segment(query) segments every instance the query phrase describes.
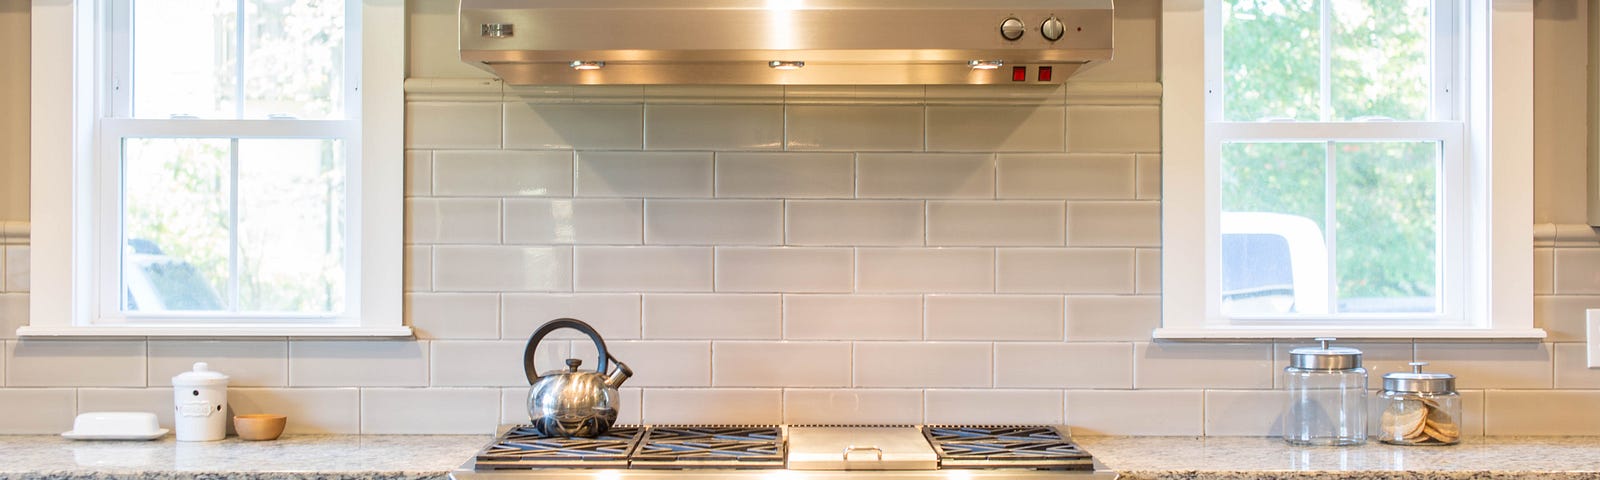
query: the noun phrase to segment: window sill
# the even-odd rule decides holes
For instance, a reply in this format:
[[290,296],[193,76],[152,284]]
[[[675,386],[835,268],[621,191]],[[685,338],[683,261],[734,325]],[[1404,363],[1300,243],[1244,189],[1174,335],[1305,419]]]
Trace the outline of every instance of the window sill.
[[1315,327],[1300,328],[1275,326],[1271,327],[1167,328],[1159,328],[1153,331],[1153,338],[1165,340],[1221,340],[1234,339],[1251,340],[1312,338],[1327,336],[1342,339],[1403,339],[1534,340],[1547,338],[1546,332],[1540,328],[1521,329],[1403,328],[1337,328]]
[[373,338],[412,337],[414,332],[407,326],[364,327],[356,326],[257,325],[222,324],[199,326],[146,325],[136,326],[113,326],[109,325],[60,327],[26,326],[17,330],[17,337],[28,338],[109,337],[219,337],[226,338],[249,337],[347,337]]

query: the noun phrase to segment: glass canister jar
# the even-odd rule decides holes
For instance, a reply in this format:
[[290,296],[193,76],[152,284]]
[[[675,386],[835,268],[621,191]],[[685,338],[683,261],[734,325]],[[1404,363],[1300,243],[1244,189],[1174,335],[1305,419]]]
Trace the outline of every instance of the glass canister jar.
[[1367,435],[1367,372],[1362,366],[1362,351],[1353,348],[1329,346],[1335,338],[1316,338],[1321,347],[1296,348],[1290,352],[1290,364],[1285,370],[1288,403],[1283,421],[1283,439],[1293,445],[1319,446],[1358,445],[1365,442]]
[[1461,400],[1455,389],[1455,376],[1445,373],[1421,372],[1427,362],[1411,362],[1412,371],[1391,373],[1383,375],[1383,390],[1380,394],[1380,404],[1383,408],[1380,418],[1381,432],[1380,440],[1385,443],[1404,445],[1450,445],[1459,443],[1460,437]]

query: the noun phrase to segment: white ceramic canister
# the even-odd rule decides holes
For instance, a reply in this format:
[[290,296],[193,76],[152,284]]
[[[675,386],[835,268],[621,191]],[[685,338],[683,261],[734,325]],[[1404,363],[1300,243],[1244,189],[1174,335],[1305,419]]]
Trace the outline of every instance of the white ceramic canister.
[[176,437],[178,441],[211,441],[222,440],[226,435],[227,411],[227,386],[229,377],[219,372],[211,371],[206,362],[196,362],[192,371],[182,373],[172,378],[174,388],[175,420]]

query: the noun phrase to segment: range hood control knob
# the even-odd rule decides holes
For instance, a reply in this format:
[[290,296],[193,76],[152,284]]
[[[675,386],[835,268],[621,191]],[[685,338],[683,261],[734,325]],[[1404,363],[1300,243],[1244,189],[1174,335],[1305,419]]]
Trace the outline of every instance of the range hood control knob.
[[1026,26],[1024,22],[1015,17],[1011,17],[1004,20],[1000,28],[1000,32],[1003,38],[1009,41],[1015,41],[1021,38],[1025,32]]
[[1052,42],[1060,40],[1063,36],[1065,32],[1065,27],[1062,21],[1052,15],[1042,23],[1040,28],[1040,32],[1043,37]]

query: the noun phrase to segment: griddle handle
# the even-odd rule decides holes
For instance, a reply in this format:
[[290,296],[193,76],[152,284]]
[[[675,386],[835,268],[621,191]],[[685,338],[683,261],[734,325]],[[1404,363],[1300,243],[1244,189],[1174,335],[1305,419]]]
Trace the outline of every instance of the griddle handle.
[[876,453],[876,461],[882,462],[884,453],[882,449],[876,446],[861,446],[851,445],[845,447],[842,451],[842,458],[844,462],[849,463],[849,458],[851,453],[857,451],[871,451]]

